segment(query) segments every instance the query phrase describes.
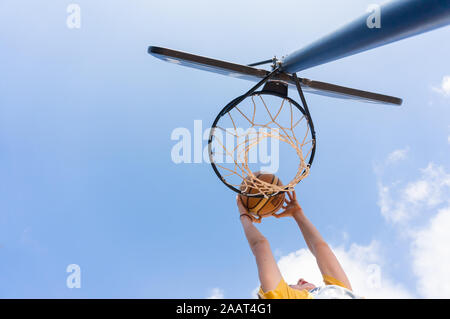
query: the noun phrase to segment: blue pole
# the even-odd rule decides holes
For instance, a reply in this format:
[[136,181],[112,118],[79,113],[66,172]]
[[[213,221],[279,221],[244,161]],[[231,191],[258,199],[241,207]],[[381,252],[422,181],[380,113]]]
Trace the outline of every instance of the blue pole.
[[397,0],[386,4],[380,8],[381,25],[380,28],[369,28],[367,21],[370,14],[369,13],[331,34],[315,42],[310,45],[287,56],[282,63],[282,70],[291,73],[298,72],[319,65],[394,42],[409,37],[435,29],[450,24],[450,0]]

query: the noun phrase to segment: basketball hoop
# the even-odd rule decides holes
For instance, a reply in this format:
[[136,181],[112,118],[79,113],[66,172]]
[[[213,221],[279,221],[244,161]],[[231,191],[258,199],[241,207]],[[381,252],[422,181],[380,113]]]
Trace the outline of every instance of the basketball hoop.
[[[315,132],[308,108],[302,92],[298,78],[294,75],[303,106],[287,96],[289,87],[281,81],[271,81],[272,76],[279,73],[277,68],[245,94],[228,103],[217,116],[211,128],[208,143],[209,158],[213,169],[218,177],[227,187],[240,194],[250,197],[273,197],[283,192],[292,191],[299,182],[308,176],[314,157],[316,145]],[[252,169],[250,160],[257,147],[273,138],[294,150],[296,158],[296,171],[289,177],[290,181],[284,185],[272,184],[257,177],[254,173],[257,169]],[[223,141],[233,139],[231,146]],[[218,161],[224,157],[228,159],[226,163]],[[262,91],[255,91],[264,84]],[[228,129],[225,125],[226,121],[231,125]]]

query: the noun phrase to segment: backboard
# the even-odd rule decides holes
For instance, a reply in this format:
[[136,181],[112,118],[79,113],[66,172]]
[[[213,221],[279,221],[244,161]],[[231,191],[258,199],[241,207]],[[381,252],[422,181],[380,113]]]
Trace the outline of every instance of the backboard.
[[[193,68],[216,73],[241,79],[256,81],[260,80],[268,75],[269,71],[262,69],[215,59],[155,46],[148,47],[148,53],[164,61]],[[390,96],[341,86],[324,82],[310,80],[305,78],[300,78],[301,84],[305,92],[332,97],[344,99],[352,99],[366,102],[397,105],[402,105],[402,99]],[[278,80],[283,81],[292,87],[295,87],[295,82],[291,74],[287,73],[279,73],[273,77],[273,80]]]

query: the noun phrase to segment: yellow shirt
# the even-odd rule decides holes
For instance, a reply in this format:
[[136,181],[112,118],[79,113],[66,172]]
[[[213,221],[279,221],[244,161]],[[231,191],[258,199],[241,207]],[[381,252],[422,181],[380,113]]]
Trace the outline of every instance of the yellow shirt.
[[[266,292],[263,291],[261,286],[258,293],[262,299],[313,299],[312,295],[306,289],[302,290],[295,289],[290,287],[282,278],[280,282],[277,287],[273,290]],[[330,276],[324,275],[323,278],[325,285],[335,285],[343,287],[348,289],[343,283],[336,279]]]

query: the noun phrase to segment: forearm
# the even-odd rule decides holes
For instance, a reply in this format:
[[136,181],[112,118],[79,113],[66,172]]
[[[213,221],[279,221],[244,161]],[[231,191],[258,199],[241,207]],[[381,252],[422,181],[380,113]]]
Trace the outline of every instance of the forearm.
[[315,257],[318,245],[322,245],[325,241],[319,232],[313,224],[309,220],[304,214],[305,213],[301,212],[294,215],[294,219],[295,219],[302,233],[306,243],[308,247]]
[[301,207],[297,201],[295,192],[291,193],[287,193],[289,199],[285,199],[286,204],[285,209],[282,213],[276,215],[278,218],[288,216],[294,217],[301,231],[308,248],[315,257],[320,270],[323,276],[330,276],[342,282],[347,288],[351,289],[351,285],[345,273],[333,252],[314,225],[310,222],[303,212]]
[[245,216],[240,216],[241,220],[247,240],[255,257],[262,289],[266,292],[275,289],[281,281],[282,277],[271,251],[269,243],[267,240],[254,225],[250,218]]
[[253,224],[249,217],[245,216],[241,216],[240,218],[244,231],[246,237],[249,244],[253,251],[254,249],[258,244],[266,241],[266,239]]

